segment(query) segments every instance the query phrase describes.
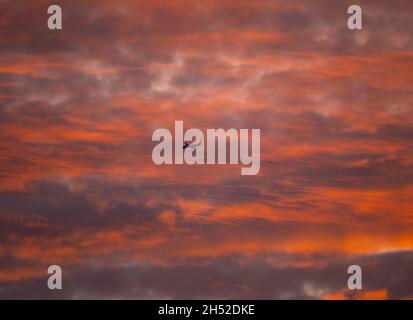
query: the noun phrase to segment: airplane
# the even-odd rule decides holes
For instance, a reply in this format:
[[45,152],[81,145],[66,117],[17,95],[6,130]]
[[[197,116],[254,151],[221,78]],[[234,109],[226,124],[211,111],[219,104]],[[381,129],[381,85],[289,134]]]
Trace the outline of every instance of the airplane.
[[189,147],[193,149],[201,145],[202,141],[202,140],[197,144],[195,145],[191,145],[186,142],[184,142],[183,149],[187,149],[185,148]]

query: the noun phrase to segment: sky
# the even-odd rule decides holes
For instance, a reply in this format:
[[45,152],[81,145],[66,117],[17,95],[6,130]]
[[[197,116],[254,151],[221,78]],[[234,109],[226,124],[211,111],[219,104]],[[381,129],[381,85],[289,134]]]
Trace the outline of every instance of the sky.
[[[55,0],[63,9],[63,31],[47,29],[49,1],[0,0],[0,299],[413,299],[413,1],[395,1],[199,0],[143,1],[121,0]],[[239,165],[155,165],[152,160],[152,132],[160,127],[172,130],[176,120],[184,121],[184,128],[257,128],[261,130],[261,171],[255,176],[241,176]],[[347,7],[356,3],[363,8],[363,31],[347,29]],[[47,288],[47,267],[56,264],[63,268],[63,290],[52,291]],[[347,289],[348,265],[361,265],[363,290]]]

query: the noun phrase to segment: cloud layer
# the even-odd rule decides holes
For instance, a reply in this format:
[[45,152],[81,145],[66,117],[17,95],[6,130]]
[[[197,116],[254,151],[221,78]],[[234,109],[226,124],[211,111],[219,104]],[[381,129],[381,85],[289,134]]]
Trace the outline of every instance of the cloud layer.
[[[213,1],[58,1],[63,10],[63,31],[47,30],[47,1],[1,1],[0,106],[0,298],[169,298],[364,299],[375,298],[408,299],[413,297],[413,182],[413,63],[411,1],[358,1],[363,8],[364,30],[347,30],[347,1]],[[151,160],[153,130],[162,127],[172,129],[175,120],[183,120],[185,128],[261,128],[261,170],[258,176],[241,177],[237,166],[155,166]],[[64,271],[64,291],[56,293],[46,289],[47,265],[60,264]],[[364,291],[354,293],[346,290],[347,268],[351,263],[363,266]]]

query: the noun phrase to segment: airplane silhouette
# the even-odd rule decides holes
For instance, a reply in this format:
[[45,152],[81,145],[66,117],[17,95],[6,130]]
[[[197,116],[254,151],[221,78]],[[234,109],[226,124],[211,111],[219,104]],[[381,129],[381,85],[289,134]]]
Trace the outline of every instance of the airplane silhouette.
[[184,142],[183,149],[187,149],[185,148],[189,147],[193,149],[201,145],[202,141],[202,140],[197,144],[195,145],[191,145],[186,142]]

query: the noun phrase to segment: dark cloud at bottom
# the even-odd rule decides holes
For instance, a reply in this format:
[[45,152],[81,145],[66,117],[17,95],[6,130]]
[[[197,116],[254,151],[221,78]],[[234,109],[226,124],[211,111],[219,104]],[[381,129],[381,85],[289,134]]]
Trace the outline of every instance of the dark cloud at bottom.
[[[73,268],[63,269],[63,291],[52,291],[47,288],[47,275],[26,281],[1,283],[0,298],[5,299],[132,299],[244,299],[317,299],[347,290],[347,267],[356,261],[363,269],[363,292],[378,291],[387,288],[388,299],[399,299],[413,296],[413,280],[409,277],[413,263],[413,251],[401,251],[368,256],[354,257],[350,259],[338,259],[327,264],[323,267],[295,267],[279,268],[260,258],[247,259],[238,257],[224,257],[206,261],[199,260],[170,266],[136,265],[115,267],[107,266],[79,265]],[[347,298],[352,298],[352,292],[346,291]]]

